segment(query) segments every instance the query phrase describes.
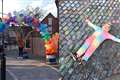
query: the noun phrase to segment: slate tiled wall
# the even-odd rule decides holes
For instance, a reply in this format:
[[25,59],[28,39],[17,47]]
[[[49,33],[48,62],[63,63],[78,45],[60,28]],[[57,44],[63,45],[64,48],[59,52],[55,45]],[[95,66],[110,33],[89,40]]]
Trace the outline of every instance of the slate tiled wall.
[[114,35],[119,38],[120,38],[120,1],[118,0],[74,0],[59,0],[59,21],[60,45],[59,51],[60,55],[60,71],[63,76],[63,80],[103,80],[107,77],[111,77],[110,76],[116,73],[120,73],[120,44],[110,40],[105,41],[104,43],[100,45],[100,47],[96,50],[94,54],[89,60],[85,66],[77,64],[79,63],[74,61],[73,61],[71,57],[70,56],[70,52],[74,53],[75,52],[78,50],[86,38],[93,33],[93,29],[89,27],[88,26],[84,21],[85,16],[90,16],[90,20],[95,24],[99,26],[103,26],[101,25],[106,21],[110,21],[112,25],[111,24],[111,29],[110,33]]

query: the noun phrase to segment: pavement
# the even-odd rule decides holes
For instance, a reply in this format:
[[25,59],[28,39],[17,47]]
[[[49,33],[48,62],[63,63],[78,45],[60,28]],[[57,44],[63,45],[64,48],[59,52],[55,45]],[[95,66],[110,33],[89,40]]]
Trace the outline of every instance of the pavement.
[[[42,60],[37,58],[38,59],[33,58],[27,59],[17,59],[17,55],[18,55],[16,50],[10,50],[12,51],[8,51],[6,52],[7,58],[6,56],[7,61],[6,59],[7,63],[6,61],[7,66],[6,75],[6,80],[60,80],[61,77],[60,73],[58,71],[59,66],[57,65],[50,65],[46,64],[46,63],[43,58]],[[115,74],[117,75],[114,75],[104,80],[120,80],[120,74]]]
[[49,65],[45,63],[45,61],[33,59],[29,58],[31,59],[17,59],[17,51],[15,50],[11,50],[13,51],[7,51],[6,53],[7,57],[6,60],[7,58],[6,62],[7,66],[7,71],[6,69],[7,73],[6,77],[7,79],[5,80],[59,80],[60,78],[61,77],[59,72],[58,71],[58,67],[60,66],[56,65]]
[[106,80],[120,80],[120,74],[115,74],[117,75],[114,75],[110,77],[105,79]]
[[[6,71],[6,80],[14,80],[12,76],[10,75],[8,71]],[[1,72],[0,74],[0,80],[1,80]]]

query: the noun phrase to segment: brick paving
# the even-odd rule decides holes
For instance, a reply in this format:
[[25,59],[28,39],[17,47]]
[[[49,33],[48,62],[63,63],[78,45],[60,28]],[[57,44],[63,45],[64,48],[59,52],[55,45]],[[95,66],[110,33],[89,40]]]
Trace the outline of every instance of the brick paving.
[[59,0],[59,20],[60,26],[59,24],[60,42],[59,46],[60,60],[60,71],[64,78],[62,79],[65,80],[103,80],[107,77],[114,75],[114,73],[120,73],[120,44],[110,40],[106,41],[102,44],[99,47],[94,53],[89,60],[86,65],[79,65],[79,62],[74,61],[71,57],[70,53],[76,53],[83,44],[86,39],[91,35],[94,33],[94,29],[90,28],[85,22],[85,17],[89,16],[90,21],[100,27],[102,27],[102,26],[106,21],[111,22],[111,29],[110,33],[115,36],[119,38],[120,38],[120,17],[119,19],[120,13],[120,0]]

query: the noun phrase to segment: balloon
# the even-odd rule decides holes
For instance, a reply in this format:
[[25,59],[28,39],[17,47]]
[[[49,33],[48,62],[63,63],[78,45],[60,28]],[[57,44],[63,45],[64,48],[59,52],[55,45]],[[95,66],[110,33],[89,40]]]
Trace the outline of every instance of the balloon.
[[24,21],[25,23],[29,23],[29,16],[24,16]]
[[13,16],[12,19],[13,22],[17,23],[17,16]]
[[13,13],[16,17],[17,15],[17,11],[13,11]]
[[4,21],[8,20],[9,18],[9,16],[8,15],[4,15],[3,17]]
[[10,13],[7,14],[9,15],[7,16],[12,17],[12,14]]
[[42,38],[45,40],[49,40],[50,38],[51,37],[47,35]]
[[24,16],[24,23],[30,26],[32,26],[32,17],[28,16]]
[[28,19],[29,19],[28,25],[29,24],[31,27],[32,25],[32,17],[30,15]]
[[39,20],[37,18],[33,18],[32,21],[33,26],[35,27],[39,27]]
[[53,37],[49,39],[46,44],[50,46],[48,47],[50,48],[46,47],[46,54],[49,55],[47,54],[52,55],[53,55],[57,53],[58,47],[58,43],[59,39],[58,41],[59,37],[59,35],[60,34],[56,33],[55,34],[51,36]]
[[50,36],[50,34],[48,33],[43,33],[42,35],[43,37],[48,36]]
[[5,29],[5,24],[2,22],[0,22],[0,32],[3,32]]
[[47,55],[51,55],[55,53],[55,49],[54,49],[52,44],[49,43],[49,41],[45,44],[46,52]]
[[41,22],[40,27],[44,28],[42,27],[47,28],[47,24],[44,24],[42,23]]
[[25,17],[24,16],[22,13],[18,15],[21,17]]
[[52,38],[55,38],[58,42],[59,38],[59,34],[57,33],[54,34],[56,35]]
[[58,39],[58,34],[56,34],[52,35],[52,39],[51,37],[48,41],[45,42],[46,47],[45,45],[46,50],[46,54],[49,55],[53,55],[57,53],[58,47],[58,41],[59,37]]
[[24,20],[23,14],[21,14],[17,16],[17,20],[19,24],[23,24],[21,23],[25,21]]
[[39,28],[35,27],[35,31],[39,32],[40,31]]
[[47,30],[43,29],[39,31],[46,33],[44,32],[49,32]]
[[50,39],[50,33],[49,33],[47,28],[49,27],[45,24],[41,23],[39,27],[42,37],[42,39],[44,39],[46,41]]
[[45,24],[41,23],[39,27],[40,29],[40,31],[44,31],[47,30],[45,31],[49,30],[46,28],[48,28],[47,24]]

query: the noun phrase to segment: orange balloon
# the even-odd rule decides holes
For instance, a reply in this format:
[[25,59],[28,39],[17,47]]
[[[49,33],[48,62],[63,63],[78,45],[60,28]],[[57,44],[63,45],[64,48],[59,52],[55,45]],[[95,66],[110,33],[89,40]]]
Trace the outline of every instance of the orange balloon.
[[57,53],[58,47],[59,35],[60,34],[57,33],[53,34],[51,38],[47,41],[45,41],[46,54],[49,55],[53,55]]

